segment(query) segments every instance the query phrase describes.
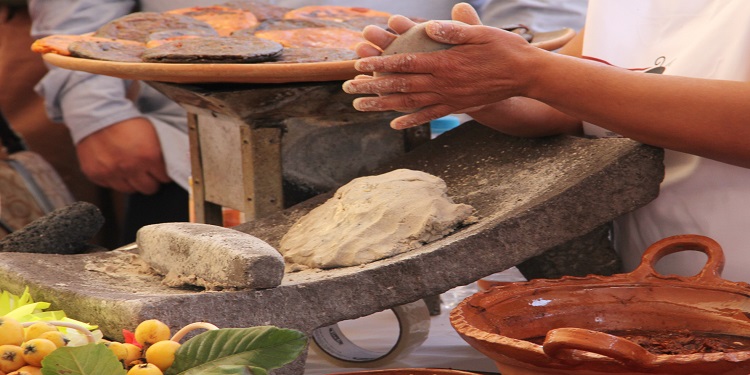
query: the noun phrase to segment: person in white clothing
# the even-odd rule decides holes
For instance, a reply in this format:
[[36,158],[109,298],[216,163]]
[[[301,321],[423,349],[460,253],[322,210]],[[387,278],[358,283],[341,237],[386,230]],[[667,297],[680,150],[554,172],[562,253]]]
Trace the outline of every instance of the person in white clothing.
[[[511,135],[530,137],[563,134],[598,136],[621,136],[666,149],[666,175],[658,199],[616,221],[614,241],[628,272],[639,263],[642,252],[652,243],[675,234],[701,234],[717,240],[724,250],[728,260],[722,276],[728,280],[750,281],[750,258],[745,252],[744,228],[750,221],[750,114],[750,47],[750,29],[743,16],[750,16],[750,2],[743,0],[633,0],[625,2],[590,0],[585,29],[556,54],[532,47],[516,34],[480,25],[463,25],[447,22],[431,22],[427,28],[430,38],[456,46],[448,50],[429,54],[403,54],[379,57],[379,50],[363,44],[357,49],[361,57],[355,68],[364,73],[380,72],[407,73],[377,76],[363,75],[344,83],[344,91],[356,94],[377,94],[356,99],[353,106],[362,111],[400,110],[407,113],[390,123],[396,130],[411,127],[451,113],[467,113],[480,123]],[[690,276],[703,267],[705,256],[683,252],[665,257],[656,268],[662,273]],[[366,38],[383,49],[397,36],[370,28],[365,30]],[[393,17],[390,27],[401,34],[413,25],[407,18]],[[464,13],[471,10],[463,4],[455,6]]]
[[565,27],[580,30],[583,26],[585,18],[588,0],[487,0],[480,8],[480,14],[483,24],[500,28],[521,23],[536,32],[545,32],[557,30]]

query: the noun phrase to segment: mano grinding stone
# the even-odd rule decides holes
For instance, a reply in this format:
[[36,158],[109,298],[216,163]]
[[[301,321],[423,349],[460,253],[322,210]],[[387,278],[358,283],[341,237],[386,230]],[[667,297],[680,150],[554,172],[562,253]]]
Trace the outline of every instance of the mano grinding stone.
[[273,288],[279,286],[283,278],[285,265],[282,255],[269,244],[251,235],[231,229],[213,225],[194,223],[163,223],[148,225],[140,229],[137,234],[137,242],[141,258],[159,273],[166,276],[164,283],[175,285],[195,285],[212,290],[235,289],[254,289]]

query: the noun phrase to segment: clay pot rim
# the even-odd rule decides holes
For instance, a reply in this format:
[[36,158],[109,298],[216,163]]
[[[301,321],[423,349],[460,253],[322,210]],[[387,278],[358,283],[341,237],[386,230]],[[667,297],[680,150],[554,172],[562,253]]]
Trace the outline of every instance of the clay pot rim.
[[[502,335],[481,330],[469,324],[463,314],[462,310],[457,307],[451,312],[450,319],[450,323],[458,333],[461,336],[479,341],[513,347],[517,349],[530,351],[537,355],[547,357],[551,361],[555,361],[555,359],[547,356],[543,349],[543,346],[523,339],[517,339]],[[750,360],[750,350],[745,351],[704,353],[680,354],[656,354],[653,365],[658,365],[667,363],[684,362],[695,362],[696,359],[700,359],[706,362],[718,362],[722,361],[735,362],[739,362]],[[595,353],[580,351],[576,355],[583,360],[603,361],[617,363],[614,359]]]
[[[617,274],[609,276],[589,275],[584,277],[566,276],[556,279],[537,279],[525,282],[505,283],[493,286],[486,290],[482,291],[467,299],[472,299],[483,293],[493,295],[493,300],[501,301],[509,298],[513,298],[540,290],[574,289],[579,290],[587,288],[634,287],[645,287],[649,288],[668,287],[699,289],[738,294],[750,298],[750,284],[743,282],[734,282],[721,278],[721,272],[724,266],[725,260],[723,252],[719,244],[709,237],[691,234],[667,237],[653,244],[644,252],[641,263],[633,272]],[[656,271],[654,267],[657,262],[666,255],[687,250],[693,250],[705,253],[708,258],[706,263],[700,272],[693,276],[663,275]]]
[[364,370],[352,372],[341,372],[331,373],[327,375],[382,375],[403,374],[426,375],[478,375],[478,373],[461,370],[457,370],[446,368],[394,368],[392,369],[384,369]]
[[[474,312],[513,299],[523,298],[527,296],[542,295],[544,291],[558,292],[567,290],[602,289],[616,287],[649,288],[676,288],[702,290],[718,293],[738,294],[744,298],[750,297],[750,284],[725,280],[720,277],[724,262],[724,255],[718,243],[708,237],[697,235],[682,235],[665,238],[649,247],[644,254],[641,265],[631,273],[609,276],[565,277],[558,279],[540,279],[527,282],[499,285],[473,295],[463,301],[450,312],[450,322],[459,335],[476,348],[474,342],[482,342],[496,347],[491,350],[502,357],[514,358],[512,352],[524,352],[553,367],[566,367],[566,363],[545,354],[544,346],[522,339],[518,339],[483,330],[472,325],[467,318],[472,317]],[[704,252],[708,257],[706,265],[698,274],[688,277],[658,274],[653,266],[660,259],[669,254],[686,250],[695,250]],[[649,366],[672,365],[676,363],[689,364],[700,362],[705,363],[738,363],[750,360],[750,350],[745,351],[681,354],[651,354]],[[591,362],[623,364],[612,357],[583,350],[573,349],[577,362]],[[551,328],[549,332],[560,328]],[[498,359],[488,355],[492,359],[498,361]]]

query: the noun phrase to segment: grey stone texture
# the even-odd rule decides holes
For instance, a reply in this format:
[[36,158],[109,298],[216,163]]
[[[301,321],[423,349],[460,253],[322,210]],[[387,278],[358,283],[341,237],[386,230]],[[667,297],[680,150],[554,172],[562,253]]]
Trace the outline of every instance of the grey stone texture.
[[50,254],[74,254],[94,251],[98,249],[104,250],[90,243],[92,239],[104,224],[104,217],[99,209],[91,203],[80,201],[57,209],[33,221],[22,228],[4,237],[0,242],[0,252],[20,252]]
[[193,223],[165,223],[145,226],[137,232],[137,243],[140,257],[150,266],[174,284],[200,286],[210,290],[237,289],[259,289],[272,288],[280,285],[284,274],[285,263],[283,258],[277,250],[258,238],[238,231],[213,225]]
[[[535,139],[508,137],[471,121],[442,135],[370,174],[401,168],[421,170],[443,178],[454,201],[469,204],[477,209],[478,222],[463,228],[445,238],[410,252],[361,266],[328,270],[310,270],[285,274],[281,284],[274,288],[216,292],[165,287],[160,276],[142,273],[134,269],[133,254],[121,251],[74,255],[4,254],[0,262],[0,287],[18,294],[28,285],[35,300],[48,301],[74,318],[98,324],[107,336],[118,339],[123,328],[133,329],[141,320],[161,319],[175,329],[195,321],[208,321],[220,327],[243,327],[267,324],[300,330],[308,334],[318,327],[364,316],[446,291],[508,268],[593,231],[620,215],[647,204],[657,196],[663,175],[663,150],[625,139],[588,139],[564,136]],[[254,236],[277,248],[280,239],[293,223],[331,195],[326,193],[279,212],[233,228]],[[277,373],[303,374],[304,356]]]
[[622,272],[622,263],[613,246],[610,239],[611,231],[611,225],[605,224],[582,236],[574,239],[564,244],[559,245],[525,261],[516,266],[528,280],[541,278],[548,279],[566,276],[585,276],[593,274],[607,276]]

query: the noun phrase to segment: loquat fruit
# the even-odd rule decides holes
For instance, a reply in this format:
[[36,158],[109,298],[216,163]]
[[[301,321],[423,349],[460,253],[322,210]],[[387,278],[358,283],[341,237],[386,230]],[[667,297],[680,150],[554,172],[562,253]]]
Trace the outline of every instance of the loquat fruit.
[[141,348],[134,344],[128,343],[122,343],[126,350],[127,354],[123,362],[126,367],[130,367],[131,363],[141,358],[143,354]]
[[146,347],[159,341],[168,340],[170,339],[171,333],[170,328],[164,323],[156,319],[142,321],[136,328],[134,334],[136,341],[145,347]]
[[21,324],[15,319],[11,317],[6,317],[2,316],[4,317],[0,317],[0,345],[21,345],[24,339],[24,330]]
[[41,368],[39,367],[27,365],[28,366],[24,366],[13,372],[8,374],[9,375],[42,375]]
[[155,365],[162,371],[164,371],[171,366],[175,358],[175,353],[181,345],[179,342],[168,340],[164,340],[152,344],[146,351],[145,358],[147,362]]
[[32,324],[26,328],[24,341],[28,341],[39,337],[42,333],[56,331],[59,329],[56,326],[48,322],[43,321],[39,321]]
[[70,341],[64,333],[58,330],[54,331],[50,331],[42,333],[38,338],[42,338],[47,339],[53,342],[58,348],[66,346]]
[[124,344],[119,342],[113,341],[111,342],[106,342],[105,345],[116,355],[117,359],[121,361],[125,361],[128,357],[128,350]]
[[132,367],[127,373],[127,375],[163,375],[163,373],[158,367],[154,365],[149,363],[141,364]]
[[27,364],[23,356],[23,350],[21,346],[13,345],[9,345],[0,345],[0,371],[7,373],[15,371],[23,366]]
[[58,348],[51,340],[40,338],[35,338],[23,343],[21,347],[23,351],[23,358],[27,364],[40,367],[43,359],[52,352]]

